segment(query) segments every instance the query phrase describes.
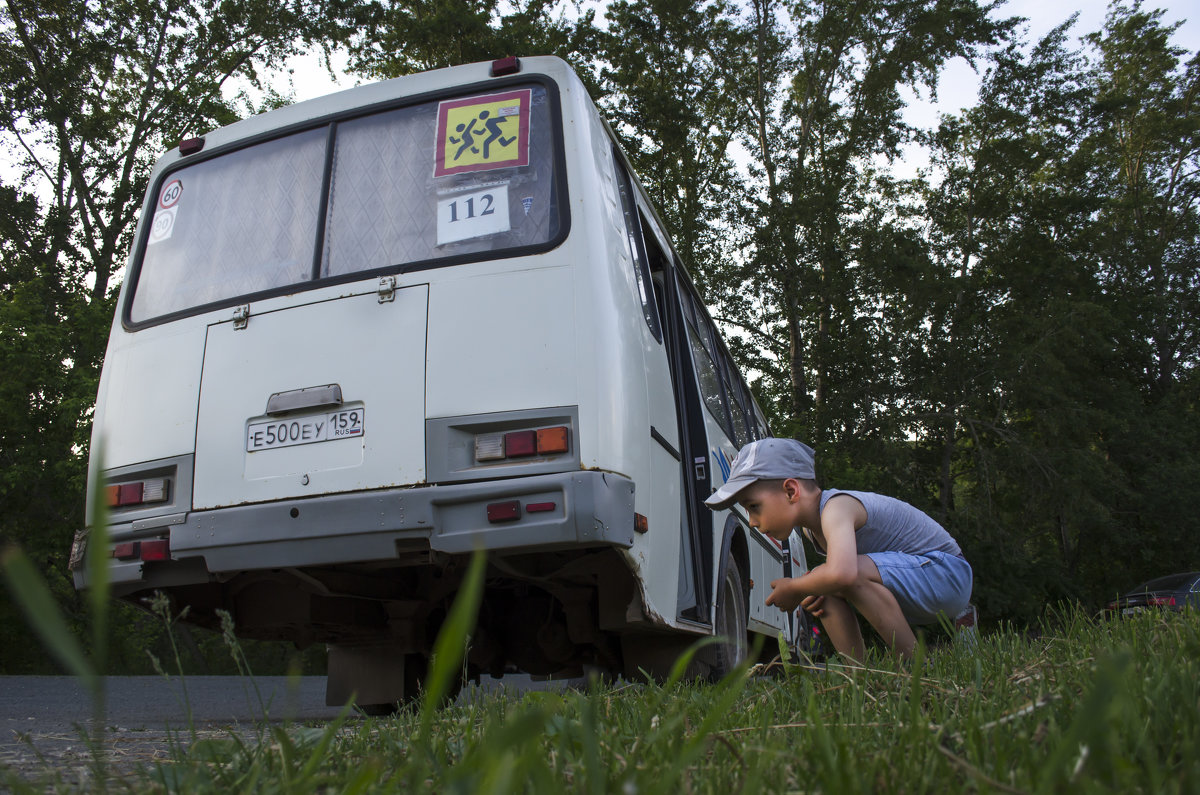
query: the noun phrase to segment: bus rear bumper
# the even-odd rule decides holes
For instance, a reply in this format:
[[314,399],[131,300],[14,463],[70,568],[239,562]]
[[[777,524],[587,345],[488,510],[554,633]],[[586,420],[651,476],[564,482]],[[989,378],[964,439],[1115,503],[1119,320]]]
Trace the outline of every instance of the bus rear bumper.
[[[495,481],[354,492],[188,513],[183,521],[168,528],[171,561],[114,563],[111,580],[116,595],[156,587],[206,581],[209,576],[257,570],[395,561],[428,553],[467,554],[477,548],[514,553],[600,546],[632,547],[634,531],[634,483],[621,475],[596,471],[578,471]],[[77,588],[87,587],[86,571],[74,571]],[[114,526],[109,533],[115,542],[125,535],[121,526]]]

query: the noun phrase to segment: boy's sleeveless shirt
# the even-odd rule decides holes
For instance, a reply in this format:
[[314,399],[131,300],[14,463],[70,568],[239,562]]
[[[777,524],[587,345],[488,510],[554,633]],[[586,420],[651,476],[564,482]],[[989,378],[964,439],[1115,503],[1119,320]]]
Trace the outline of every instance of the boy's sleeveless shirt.
[[820,506],[822,513],[830,498],[839,494],[845,494],[856,498],[864,507],[867,514],[867,521],[856,533],[857,554],[891,551],[901,552],[913,555],[924,555],[932,551],[938,551],[961,557],[961,549],[951,535],[938,523],[922,511],[898,499],[870,492],[848,491],[827,489],[822,492]]

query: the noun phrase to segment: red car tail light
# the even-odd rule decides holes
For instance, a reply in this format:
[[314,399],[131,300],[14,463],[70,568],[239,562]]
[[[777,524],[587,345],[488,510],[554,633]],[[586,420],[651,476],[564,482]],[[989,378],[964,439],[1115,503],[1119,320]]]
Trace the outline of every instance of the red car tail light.
[[1172,607],[1176,605],[1176,601],[1174,596],[1168,597],[1149,597],[1148,602],[1149,606],[1164,607]]

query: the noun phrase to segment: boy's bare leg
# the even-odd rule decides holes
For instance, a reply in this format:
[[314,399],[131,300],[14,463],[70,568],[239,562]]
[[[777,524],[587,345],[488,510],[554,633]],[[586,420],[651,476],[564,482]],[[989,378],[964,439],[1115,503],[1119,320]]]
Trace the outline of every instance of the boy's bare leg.
[[916,643],[915,635],[903,614],[893,593],[883,585],[878,569],[872,559],[866,555],[859,555],[859,580],[842,594],[855,607],[898,655],[905,659],[911,659]]
[[846,600],[838,596],[826,595],[821,603],[821,611],[819,619],[824,630],[839,653],[860,666],[865,658],[865,643],[855,610]]

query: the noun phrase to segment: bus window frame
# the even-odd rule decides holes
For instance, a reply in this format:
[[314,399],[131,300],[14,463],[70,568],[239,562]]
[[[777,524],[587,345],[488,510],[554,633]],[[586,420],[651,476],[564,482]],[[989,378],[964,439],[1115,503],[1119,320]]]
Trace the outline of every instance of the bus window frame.
[[637,202],[630,171],[621,157],[619,147],[611,143],[613,164],[625,225],[625,237],[631,248],[632,264],[641,289],[639,300],[642,304],[645,321],[652,335],[659,344],[663,343],[662,320],[659,315],[654,284],[645,243],[642,219]]
[[[713,419],[735,446],[741,447],[733,431],[732,411],[728,402],[735,373],[737,384],[737,395],[742,397],[741,405],[749,434],[754,439],[770,436],[769,425],[761,408],[754,399],[752,390],[736,364],[721,333],[703,301],[693,281],[666,232],[666,227],[646,193],[610,125],[604,121],[610,144],[632,184],[632,196],[642,232],[642,246],[646,245],[647,235],[653,235],[656,243],[666,257],[672,260],[672,269],[679,275],[678,304],[686,330],[700,323],[708,323],[714,352],[724,359],[724,364],[718,364],[704,344],[699,329],[695,329],[701,343],[700,347],[708,353],[716,371],[722,392],[722,403],[727,422],[712,414]],[[691,363],[692,376],[701,395],[700,377],[694,359]],[[689,357],[693,356],[688,339]],[[660,316],[660,325],[668,321]],[[705,401],[701,399],[701,404],[707,409]]]
[[[158,196],[169,178],[178,171],[237,151],[291,135],[325,127],[329,129],[325,153],[321,210],[327,209],[329,180],[332,172],[337,123],[435,101],[467,96],[479,92],[493,92],[517,85],[538,84],[545,88],[549,107],[552,140],[555,146],[553,161],[553,191],[560,216],[558,233],[548,241],[530,245],[416,261],[294,283],[198,305],[138,321],[132,319],[132,309],[152,225],[144,215],[131,259],[121,310],[121,324],[125,331],[133,332],[216,310],[285,295],[382,277],[467,264],[542,254],[561,246],[568,238],[572,228],[561,96],[557,82],[547,74],[525,73],[509,77],[470,83],[363,105],[248,136],[191,156],[182,156],[158,175],[147,192],[141,212],[153,214],[152,197]],[[324,245],[325,218],[323,213],[316,224],[314,254],[319,262]]]

